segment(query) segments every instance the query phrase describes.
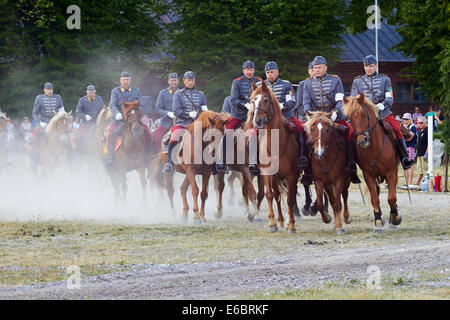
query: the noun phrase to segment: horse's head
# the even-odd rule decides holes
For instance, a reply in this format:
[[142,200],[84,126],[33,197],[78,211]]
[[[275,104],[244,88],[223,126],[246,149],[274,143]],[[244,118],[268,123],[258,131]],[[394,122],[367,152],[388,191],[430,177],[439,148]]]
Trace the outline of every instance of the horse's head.
[[53,135],[58,136],[61,141],[69,142],[69,135],[70,127],[72,123],[72,115],[71,117],[72,110],[68,113],[64,111],[60,111],[51,119],[46,128],[45,131],[47,135]]
[[312,139],[313,143],[313,151],[315,156],[317,160],[322,160],[327,148],[331,142],[331,134],[334,130],[333,123],[331,117],[333,112],[329,112],[329,113],[317,111],[318,112],[311,112],[307,111],[307,113],[310,118],[305,125],[306,130],[308,134]]
[[352,97],[344,97],[343,102],[343,111],[346,116],[350,119],[352,126],[355,132],[356,142],[359,145],[364,148],[368,147],[370,144],[370,138],[376,128],[378,116],[378,111],[375,105],[362,94]]
[[270,89],[269,89],[264,81],[261,81],[262,85],[260,87],[256,87],[252,93],[251,98],[252,104],[254,105],[253,124],[256,128],[261,129],[266,127],[274,118],[278,118],[281,114],[281,110],[276,98]]
[[126,127],[129,128],[134,136],[138,136],[142,134],[143,130],[141,124],[141,120],[142,116],[139,110],[139,100],[132,102],[123,102],[123,104],[122,108],[124,116]]

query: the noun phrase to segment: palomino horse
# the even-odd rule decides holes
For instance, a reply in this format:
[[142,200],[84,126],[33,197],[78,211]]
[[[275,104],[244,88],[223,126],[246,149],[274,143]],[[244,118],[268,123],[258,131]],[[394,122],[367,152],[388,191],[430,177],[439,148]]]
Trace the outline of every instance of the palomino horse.
[[[224,125],[229,119],[229,114],[218,113],[208,110],[200,113],[196,121],[189,124],[181,142],[181,149],[174,158],[174,169],[180,173],[187,174],[180,188],[183,204],[183,213],[182,217],[183,222],[187,222],[189,207],[187,200],[187,191],[190,184],[194,202],[193,209],[194,213],[193,222],[198,225],[202,222],[206,222],[204,209],[206,200],[208,195],[208,185],[212,170],[212,162],[210,164],[205,162],[203,156],[207,150],[210,130],[216,130],[223,131]],[[167,189],[169,199],[172,210],[174,211],[173,194],[174,194],[173,181],[173,174],[165,174],[163,179],[161,172],[162,168],[167,161],[167,153],[161,152],[151,163],[149,169],[149,178],[156,181],[162,187]],[[199,212],[198,201],[199,189],[195,179],[196,173],[202,176],[201,206]],[[198,138],[194,133],[194,124],[200,124],[201,128],[201,133]],[[202,154],[201,163],[196,163],[195,152]],[[219,212],[222,208],[216,208],[216,217],[220,218]],[[214,158],[214,154],[210,154],[212,161]]]
[[351,97],[344,97],[344,105],[343,109],[344,113],[350,120],[355,131],[355,135],[358,164],[363,172],[364,179],[368,187],[371,197],[371,202],[374,209],[375,222],[375,232],[382,233],[384,224],[381,211],[379,198],[380,188],[377,182],[384,178],[388,185],[388,202],[391,210],[389,221],[393,229],[401,223],[402,219],[398,211],[396,195],[397,175],[399,160],[394,148],[393,143],[387,141],[391,141],[378,122],[378,111],[375,105],[361,93],[359,96]]
[[[45,130],[45,137],[33,137],[34,139],[38,138],[40,143],[33,146],[39,149],[39,158],[38,163],[42,168],[41,175],[46,176],[52,170],[59,165],[64,165],[68,164],[72,150],[72,145],[70,139],[71,112],[67,113],[64,111],[60,111],[50,120]],[[38,174],[39,165],[33,166],[33,171]]]
[[0,173],[2,172],[6,164],[8,153],[8,148],[7,133],[8,129],[7,127],[8,123],[8,119],[6,117],[0,116]]
[[[136,170],[139,176],[142,189],[143,201],[145,206],[147,203],[146,187],[147,183],[145,175],[146,163],[145,158],[146,134],[141,123],[141,114],[139,110],[139,100],[132,102],[123,102],[122,109],[124,117],[124,126],[122,134],[116,145],[115,152],[115,166],[108,167],[107,171],[112,181],[113,186],[115,190],[115,195],[116,201],[121,200],[126,201],[126,195],[128,188],[126,180],[126,174],[132,170]],[[100,125],[98,129],[100,131],[106,125],[102,122],[108,119],[106,109],[101,111],[106,113],[99,115]]]
[[341,215],[342,208],[341,199],[341,194],[344,201],[344,220],[348,225],[351,221],[347,202],[348,196],[348,190],[350,183],[350,178],[349,173],[345,170],[346,160],[344,142],[331,121],[332,112],[328,113],[318,111],[313,113],[308,111],[309,119],[305,126],[308,135],[312,138],[313,144],[312,151],[313,155],[310,156],[317,197],[317,207],[321,213],[323,222],[327,223],[331,223],[331,216],[325,211],[325,207],[323,201],[323,191],[325,190],[329,198],[334,214],[334,222],[336,231],[339,235],[346,231],[342,228]]
[[[261,173],[263,174],[266,196],[268,202],[269,214],[269,232],[275,232],[278,230],[277,225],[274,219],[274,214],[272,205],[274,196],[277,203],[279,227],[284,229],[284,220],[281,209],[281,198],[280,187],[287,184],[287,197],[289,221],[288,232],[292,235],[295,231],[295,220],[293,211],[297,189],[296,185],[299,177],[299,171],[297,167],[297,162],[298,148],[294,134],[289,132],[288,125],[282,114],[279,104],[275,96],[263,80],[262,86],[254,89],[251,98],[254,107],[253,126],[259,129],[266,129],[266,133],[260,137],[259,144],[260,154],[269,156],[271,161],[260,162]],[[279,154],[274,153],[276,146],[272,146],[272,129],[277,129],[279,139],[273,143],[278,143]],[[279,169],[277,172],[267,172],[274,167]],[[249,117],[247,122],[251,121],[251,117]]]

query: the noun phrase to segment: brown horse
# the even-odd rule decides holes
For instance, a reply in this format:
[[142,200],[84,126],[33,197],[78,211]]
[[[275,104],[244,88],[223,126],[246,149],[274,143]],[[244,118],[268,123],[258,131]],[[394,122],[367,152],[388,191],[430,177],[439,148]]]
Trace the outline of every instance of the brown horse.
[[385,179],[388,185],[388,202],[391,210],[389,222],[393,230],[401,223],[402,219],[399,214],[396,202],[396,190],[398,165],[400,161],[398,157],[392,142],[382,128],[378,121],[378,111],[375,105],[361,93],[359,96],[344,98],[344,105],[343,109],[344,113],[350,120],[355,131],[355,137],[357,145],[356,149],[357,153],[358,164],[363,172],[364,179],[368,187],[371,197],[371,202],[374,209],[375,222],[375,232],[379,233],[383,232],[384,220],[382,217],[379,198],[380,188],[377,182]]
[[[55,114],[55,115],[49,122],[45,130],[44,137],[40,138],[41,143],[34,145],[39,148],[39,159],[38,164],[42,167],[41,176],[47,176],[55,167],[63,165],[67,165],[69,162],[70,155],[72,151],[72,146],[70,138],[71,112],[67,113],[62,111]],[[39,166],[35,165],[32,169],[37,176],[39,173]],[[34,139],[38,138],[36,135]]]
[[332,112],[327,113],[318,111],[312,113],[308,111],[309,119],[305,125],[306,131],[313,141],[312,150],[313,155],[310,155],[313,176],[314,178],[317,197],[317,207],[321,213],[323,222],[327,223],[331,223],[331,216],[325,211],[325,207],[323,201],[323,193],[325,189],[334,212],[334,218],[335,230],[339,235],[346,231],[342,228],[341,215],[342,208],[341,199],[341,194],[344,201],[344,220],[348,225],[351,221],[348,206],[348,189],[350,185],[350,178],[349,173],[345,170],[346,160],[344,142],[331,121]]
[[[121,200],[126,201],[126,195],[128,188],[126,180],[126,174],[132,170],[136,170],[139,176],[142,189],[143,201],[145,206],[147,203],[146,187],[147,183],[145,175],[146,166],[145,157],[146,133],[142,127],[141,120],[142,116],[139,110],[139,100],[132,102],[123,102],[122,109],[124,117],[124,127],[122,132],[120,145],[116,146],[115,157],[115,166],[106,168],[115,190],[115,195],[116,201]],[[102,122],[97,131],[101,131],[104,126],[103,121],[108,118],[106,109],[105,113],[101,115],[103,117],[98,121]]]
[[[247,123],[252,122],[254,128],[267,130],[259,139],[260,159],[259,159],[261,171],[264,179],[265,191],[269,209],[269,232],[275,232],[278,230],[277,225],[274,219],[273,202],[274,196],[277,203],[279,228],[284,229],[284,220],[281,209],[281,197],[280,188],[287,185],[287,197],[289,221],[288,232],[292,235],[295,231],[294,206],[297,188],[296,186],[299,176],[299,171],[297,167],[297,158],[298,150],[295,135],[289,131],[287,122],[282,115],[281,109],[277,100],[273,92],[269,89],[264,81],[262,81],[262,86],[254,89],[251,98],[254,108],[254,116],[248,118]],[[278,134],[278,140],[272,141],[272,136]],[[272,131],[276,129],[279,131]],[[278,155],[276,152],[278,148]]]

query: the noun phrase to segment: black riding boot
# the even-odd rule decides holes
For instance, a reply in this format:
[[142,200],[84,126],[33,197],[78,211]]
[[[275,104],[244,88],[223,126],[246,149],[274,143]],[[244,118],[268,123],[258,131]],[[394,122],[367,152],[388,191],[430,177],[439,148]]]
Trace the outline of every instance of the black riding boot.
[[355,160],[356,156],[356,149],[355,142],[353,141],[347,141],[347,156],[346,163],[347,161],[346,167],[345,169],[350,172],[350,179],[352,183],[361,183],[361,182],[357,174],[357,168]]
[[216,163],[215,166],[215,173],[221,173],[225,172],[227,168],[226,163],[226,134],[224,134],[221,141],[222,151],[222,163]]
[[305,155],[305,133],[304,131],[297,133],[297,140],[299,152],[298,161],[298,167],[302,168],[303,169],[307,167],[308,165],[308,159]]
[[162,169],[163,173],[173,173],[173,163],[172,156],[171,158],[173,148],[178,144],[170,142],[168,148],[168,161],[164,168]]
[[397,141],[398,149],[401,161],[401,163],[404,169],[406,170],[410,168],[414,161],[415,160],[409,160],[408,153],[406,145],[404,138],[402,138]]

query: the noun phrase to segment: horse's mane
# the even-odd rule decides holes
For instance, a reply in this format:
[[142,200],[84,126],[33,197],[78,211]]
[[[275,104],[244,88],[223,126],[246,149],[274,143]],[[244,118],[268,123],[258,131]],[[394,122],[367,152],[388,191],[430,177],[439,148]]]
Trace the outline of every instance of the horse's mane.
[[317,112],[312,112],[312,115],[308,121],[304,125],[308,135],[311,136],[312,129],[316,126],[319,121],[322,121],[326,123],[330,126],[334,126],[332,120],[328,117],[326,112],[316,111]]
[[[343,109],[344,116],[345,114],[349,119],[352,115],[357,114],[364,112],[363,106],[364,104],[368,106],[369,110],[370,110],[374,113],[377,118],[378,116],[378,108],[367,98],[362,94],[361,94],[357,96],[353,96],[344,98]],[[363,96],[364,100],[362,101],[361,102]]]
[[54,128],[57,122],[67,116],[71,114],[64,111],[60,111],[50,120],[46,128],[45,129],[46,134],[49,134],[54,131]]
[[[196,121],[200,121],[202,125],[202,129],[206,129],[212,125],[211,119],[218,118],[219,116],[220,120],[227,121],[230,119],[230,115],[226,113],[218,113],[210,110],[206,110],[201,112]],[[193,129],[193,125],[189,125],[187,128],[188,131],[192,133]],[[193,124],[194,122],[190,123]]]

